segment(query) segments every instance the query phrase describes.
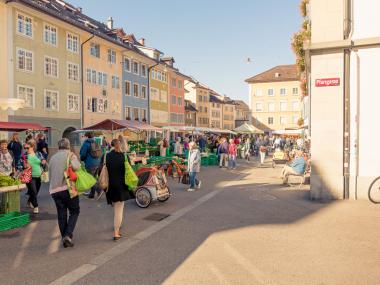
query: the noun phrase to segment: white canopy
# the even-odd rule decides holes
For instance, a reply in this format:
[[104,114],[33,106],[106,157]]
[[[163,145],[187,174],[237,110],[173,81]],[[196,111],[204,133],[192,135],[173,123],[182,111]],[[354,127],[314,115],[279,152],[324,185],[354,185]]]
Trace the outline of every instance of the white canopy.
[[234,129],[234,132],[244,134],[262,134],[265,133],[261,130],[260,130],[254,126],[247,123],[244,123],[244,124]]

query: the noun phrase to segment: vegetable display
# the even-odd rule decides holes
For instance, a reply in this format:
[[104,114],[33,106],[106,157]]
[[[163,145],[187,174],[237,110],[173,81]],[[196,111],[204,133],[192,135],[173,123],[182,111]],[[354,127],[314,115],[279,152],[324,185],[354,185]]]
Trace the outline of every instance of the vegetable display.
[[17,179],[15,179],[9,176],[0,175],[0,187],[5,187],[10,186],[21,185],[22,183]]

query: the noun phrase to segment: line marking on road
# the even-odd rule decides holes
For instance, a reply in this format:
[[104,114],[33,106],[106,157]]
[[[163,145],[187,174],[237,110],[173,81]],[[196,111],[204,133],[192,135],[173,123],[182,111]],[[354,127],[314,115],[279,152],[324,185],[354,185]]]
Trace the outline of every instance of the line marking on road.
[[[50,285],[70,285],[87,275],[112,259],[124,253],[135,245],[161,230],[202,204],[209,200],[223,191],[221,190],[215,190],[201,197],[189,205],[177,211],[164,220],[163,220],[158,223],[151,226],[134,236],[114,247],[94,258],[88,263],[84,264],[73,271],[69,272],[61,277],[50,283]],[[223,187],[228,187],[233,184],[234,180],[229,180]],[[236,178],[237,181],[246,173],[240,173]]]

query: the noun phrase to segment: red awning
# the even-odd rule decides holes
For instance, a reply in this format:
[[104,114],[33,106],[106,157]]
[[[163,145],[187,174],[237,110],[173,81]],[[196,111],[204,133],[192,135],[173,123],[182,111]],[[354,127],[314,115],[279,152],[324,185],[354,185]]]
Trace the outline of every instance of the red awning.
[[122,120],[115,120],[107,119],[105,120],[90,126],[83,128],[83,130],[99,130],[116,131],[126,129],[136,132],[143,131],[162,131],[162,129],[157,127],[152,126],[146,123],[136,121]]
[[39,131],[45,131],[48,129],[47,128],[42,126],[42,125],[34,123],[29,123],[9,122],[0,122],[0,131],[13,131],[18,132],[30,130]]

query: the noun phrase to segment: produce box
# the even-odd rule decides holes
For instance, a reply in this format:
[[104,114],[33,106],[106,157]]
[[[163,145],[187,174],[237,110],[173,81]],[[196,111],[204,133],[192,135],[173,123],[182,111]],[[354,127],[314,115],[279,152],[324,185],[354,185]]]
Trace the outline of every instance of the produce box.
[[30,217],[29,213],[11,212],[12,213],[2,214],[0,216],[0,231],[5,231],[10,230],[16,228],[22,227],[26,225],[30,222]]

